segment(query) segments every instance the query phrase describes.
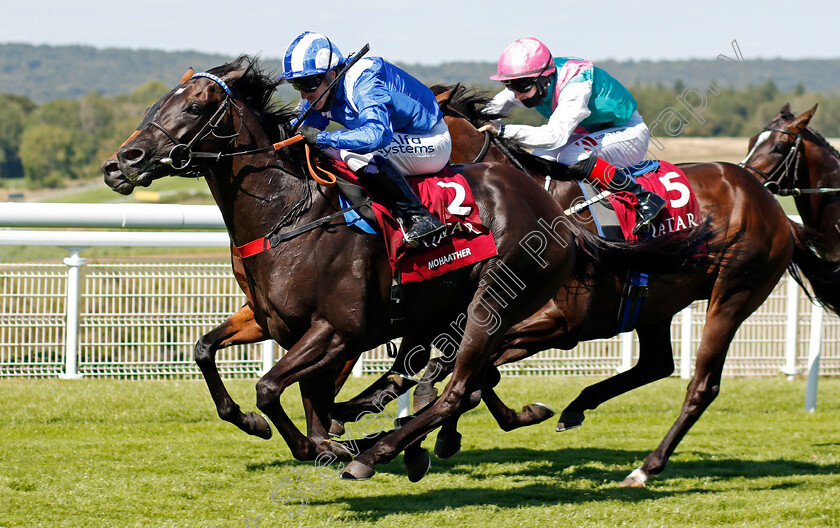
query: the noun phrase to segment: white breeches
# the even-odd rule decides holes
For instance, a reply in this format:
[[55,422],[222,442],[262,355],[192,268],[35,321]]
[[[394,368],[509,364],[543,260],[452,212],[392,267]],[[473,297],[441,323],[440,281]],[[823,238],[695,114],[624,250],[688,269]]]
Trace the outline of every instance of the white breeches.
[[451,154],[452,144],[451,137],[446,124],[442,118],[429,133],[421,134],[395,133],[390,143],[384,147],[369,153],[363,154],[329,148],[324,151],[334,158],[343,160],[351,170],[357,171],[365,167],[375,154],[387,158],[405,176],[437,173],[448,163]]
[[603,129],[593,133],[581,134],[572,134],[569,140],[564,146],[553,149],[534,149],[533,154],[542,157],[555,160],[565,165],[572,165],[588,157],[593,154],[619,168],[631,167],[638,164],[644,159],[647,152],[650,135],[649,129],[638,112],[634,112],[627,124],[622,126]]

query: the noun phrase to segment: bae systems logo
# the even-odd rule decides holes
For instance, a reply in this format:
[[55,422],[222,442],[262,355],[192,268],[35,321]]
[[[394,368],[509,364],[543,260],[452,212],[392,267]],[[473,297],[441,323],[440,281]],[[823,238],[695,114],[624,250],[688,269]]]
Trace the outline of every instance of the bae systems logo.
[[381,150],[386,154],[431,154],[435,152],[435,146],[431,145],[423,144],[423,138],[400,134],[395,134],[391,142]]

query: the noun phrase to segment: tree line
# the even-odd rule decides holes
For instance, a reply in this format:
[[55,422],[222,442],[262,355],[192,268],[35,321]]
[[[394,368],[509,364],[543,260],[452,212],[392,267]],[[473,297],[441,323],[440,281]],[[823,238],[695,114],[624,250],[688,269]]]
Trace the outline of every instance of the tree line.
[[[67,181],[99,177],[99,166],[134,130],[146,109],[170,90],[162,82],[148,82],[127,95],[103,96],[94,90],[78,100],[58,99],[38,105],[25,95],[0,94],[0,185],[10,179],[21,179],[28,188],[59,187]],[[801,113],[819,102],[819,109],[811,125],[827,137],[840,137],[840,97],[808,92],[800,85],[789,91],[780,90],[773,81],[740,89],[709,82],[704,86],[689,86],[679,80],[672,86],[646,83],[629,87],[638,102],[640,112],[648,123],[661,123],[665,115],[683,117],[677,135],[674,126],[655,128],[654,136],[680,135],[686,137],[746,137],[758,133],[786,102],[790,102],[794,111]],[[511,118],[517,122],[538,125],[545,121],[534,112],[520,109]],[[276,94],[283,101],[294,104],[293,93],[283,89]],[[491,94],[498,90],[499,86],[484,85],[475,87]]]

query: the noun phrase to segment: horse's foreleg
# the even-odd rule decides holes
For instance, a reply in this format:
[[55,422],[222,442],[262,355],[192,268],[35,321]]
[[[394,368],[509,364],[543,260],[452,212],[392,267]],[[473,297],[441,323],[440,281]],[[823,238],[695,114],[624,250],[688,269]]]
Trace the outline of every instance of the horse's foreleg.
[[581,425],[584,419],[584,411],[594,409],[608,400],[649,383],[670,376],[674,370],[673,354],[670,336],[670,327],[671,319],[654,324],[638,328],[637,332],[639,339],[639,358],[636,364],[628,370],[585,388],[562,412],[555,431],[564,431]]
[[261,341],[270,338],[255,321],[253,312],[249,306],[245,305],[223,323],[200,338],[196,345],[194,358],[202,373],[216,407],[219,417],[232,423],[247,433],[266,439],[271,438],[271,428],[263,416],[251,412],[242,413],[229,394],[220,376],[215,362],[216,352],[231,345],[247,344]]
[[[700,345],[697,352],[694,375],[688,386],[686,396],[679,416],[659,445],[645,460],[641,466],[635,470],[620,484],[624,487],[642,487],[650,476],[661,473],[680,441],[719,394],[721,377],[727,350],[738,328],[746,317],[718,305],[713,298],[708,311]],[[737,297],[747,296],[746,291],[729,299],[731,304],[742,307]]]
[[[327,387],[306,383],[302,386],[302,390],[307,392],[305,405],[312,406],[307,411],[307,419],[316,418],[324,421],[329,409],[324,409],[326,399],[312,396],[311,390],[326,391],[333,398],[334,376],[346,352],[344,340],[336,334],[332,326],[324,320],[315,321],[303,336],[257,383],[257,407],[269,417],[288,445],[294,457],[298,460],[313,460],[320,452],[333,450],[323,443],[319,444],[302,434],[288,417],[280,402],[280,397],[284,390],[294,383],[309,378],[320,380],[326,379]],[[328,379],[323,376],[327,373],[333,376]]]

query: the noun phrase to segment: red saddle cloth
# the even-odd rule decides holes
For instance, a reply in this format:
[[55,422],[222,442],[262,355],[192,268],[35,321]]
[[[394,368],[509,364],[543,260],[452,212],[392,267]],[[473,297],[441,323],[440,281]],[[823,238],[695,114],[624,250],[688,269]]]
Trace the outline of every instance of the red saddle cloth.
[[[400,272],[402,284],[424,281],[497,255],[495,241],[489,229],[483,225],[469,185],[461,174],[448,166],[436,174],[405,178],[423,204],[447,225],[447,237],[435,248],[412,248],[404,242],[400,225],[385,207],[377,203],[371,204],[379,225],[383,233],[389,259],[393,272]],[[342,161],[332,161],[330,170],[349,182],[360,185],[357,177]]]
[[[677,166],[660,160],[658,169],[636,178],[638,183],[666,199],[666,204],[662,211],[651,223],[650,236],[655,237],[699,226],[701,222],[698,204],[694,193],[684,173]],[[629,192],[617,192],[608,197],[617,215],[620,226],[627,241],[640,240],[632,231],[636,223],[635,207],[638,202],[637,197]]]

